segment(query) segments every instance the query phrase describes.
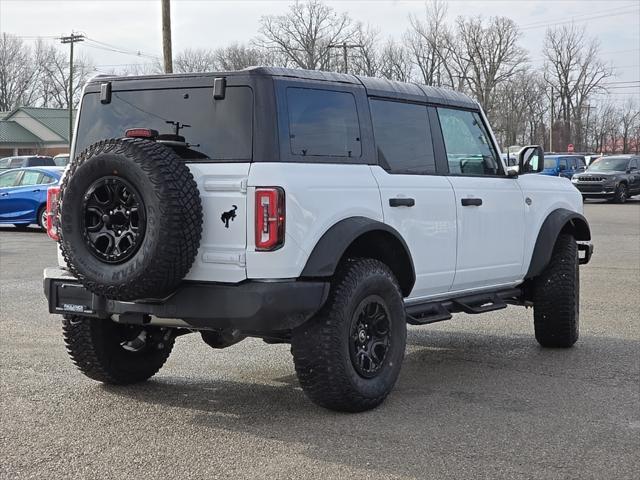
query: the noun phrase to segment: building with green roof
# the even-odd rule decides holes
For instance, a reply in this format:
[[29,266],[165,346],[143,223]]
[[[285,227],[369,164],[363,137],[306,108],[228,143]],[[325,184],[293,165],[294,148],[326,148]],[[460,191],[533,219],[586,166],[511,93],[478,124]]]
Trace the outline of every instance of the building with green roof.
[[27,155],[31,154],[52,155],[69,152],[69,112],[65,109],[39,108],[33,107],[20,107],[10,112],[0,113],[0,157],[16,155]]

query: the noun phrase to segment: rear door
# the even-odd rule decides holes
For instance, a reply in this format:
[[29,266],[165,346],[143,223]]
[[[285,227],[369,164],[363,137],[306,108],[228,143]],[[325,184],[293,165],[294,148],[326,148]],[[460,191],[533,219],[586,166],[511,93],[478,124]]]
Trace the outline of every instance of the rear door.
[[[247,181],[253,154],[253,126],[254,100],[253,89],[239,78],[228,76],[223,98],[214,98],[213,89],[214,77],[184,80],[177,89],[169,79],[159,80],[154,89],[140,89],[146,82],[137,82],[137,90],[126,86],[126,82],[113,82],[110,103],[101,103],[99,92],[85,94],[83,99],[75,151],[79,151],[102,139],[123,136],[127,129],[139,127],[153,129],[164,135],[179,135],[186,145],[176,150],[183,159],[192,173],[198,186],[203,208],[203,226],[199,252],[186,280],[235,282],[246,279],[246,235]],[[196,82],[190,87],[188,81]]]
[[37,170],[24,170],[17,186],[13,188],[10,196],[11,200],[11,207],[16,220],[35,220],[37,217],[37,212],[40,206],[46,203],[46,194],[47,186],[40,183],[43,181],[43,174]]
[[13,194],[16,189],[15,185],[18,183],[19,179],[22,174],[22,170],[12,170],[0,173],[0,221],[5,222],[9,222],[14,219],[16,215],[15,198],[16,198]]
[[454,188],[457,216],[457,256],[455,277],[451,289],[455,291],[470,290],[510,283],[520,279],[523,262],[525,226],[524,219],[525,203],[522,191],[514,177],[506,176],[488,131],[480,114],[476,112],[438,107],[438,113],[449,169],[448,179]]
[[429,118],[429,108],[423,105],[380,99],[370,99],[370,107],[379,166],[370,167],[379,186],[385,223],[395,228],[406,241],[411,253],[416,274],[416,281],[410,298],[416,298],[448,292],[454,278],[456,258],[456,215],[455,198],[452,186],[445,176],[437,175],[436,164]]

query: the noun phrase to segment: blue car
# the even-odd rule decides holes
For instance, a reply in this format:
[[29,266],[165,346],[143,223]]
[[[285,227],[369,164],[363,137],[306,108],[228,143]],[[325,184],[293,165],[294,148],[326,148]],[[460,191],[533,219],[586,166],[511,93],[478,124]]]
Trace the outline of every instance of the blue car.
[[585,156],[565,154],[563,155],[545,155],[544,160],[544,170],[540,173],[545,175],[565,177],[571,179],[574,174],[584,172],[586,168]]
[[11,224],[20,229],[24,229],[31,224],[37,224],[46,231],[46,205],[48,188],[59,183],[64,167],[31,167],[8,170],[0,173],[0,225]]

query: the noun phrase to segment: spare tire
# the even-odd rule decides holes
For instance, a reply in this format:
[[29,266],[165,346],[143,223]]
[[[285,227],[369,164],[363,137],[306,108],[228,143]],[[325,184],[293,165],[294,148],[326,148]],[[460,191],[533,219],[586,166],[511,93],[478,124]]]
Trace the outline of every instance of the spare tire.
[[170,147],[144,139],[121,138],[104,140],[89,146],[72,161],[61,185],[60,196],[60,225],[59,230],[61,251],[69,269],[87,289],[110,299],[131,300],[150,298],[162,298],[174,291],[191,267],[198,251],[202,230],[202,206],[196,182],[182,159]]

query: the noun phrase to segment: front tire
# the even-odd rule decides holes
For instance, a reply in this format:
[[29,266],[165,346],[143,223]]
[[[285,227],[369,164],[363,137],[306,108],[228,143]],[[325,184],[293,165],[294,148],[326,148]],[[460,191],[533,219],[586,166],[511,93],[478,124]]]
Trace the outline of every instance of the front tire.
[[614,203],[622,204],[625,203],[628,198],[628,188],[626,184],[622,183],[620,183],[616,188],[615,195],[613,199]]
[[403,298],[396,279],[388,267],[381,262],[371,259],[346,260],[335,276],[327,302],[316,316],[294,331],[292,337],[292,352],[296,370],[301,386],[308,397],[318,405],[333,410],[349,412],[360,412],[374,408],[383,402],[392,389],[399,375],[406,344],[406,323]]
[[541,346],[553,348],[567,348],[573,346],[578,339],[579,333],[579,270],[578,249],[574,236],[567,234],[561,234],[556,242],[550,263],[536,280],[534,287],[534,326],[536,339]]
[[68,352],[73,362],[83,374],[92,379],[109,384],[130,384],[145,381],[159,371],[169,356],[174,344],[174,336],[170,329],[119,324],[109,319],[97,319],[80,316],[67,315],[63,316],[63,335]]

